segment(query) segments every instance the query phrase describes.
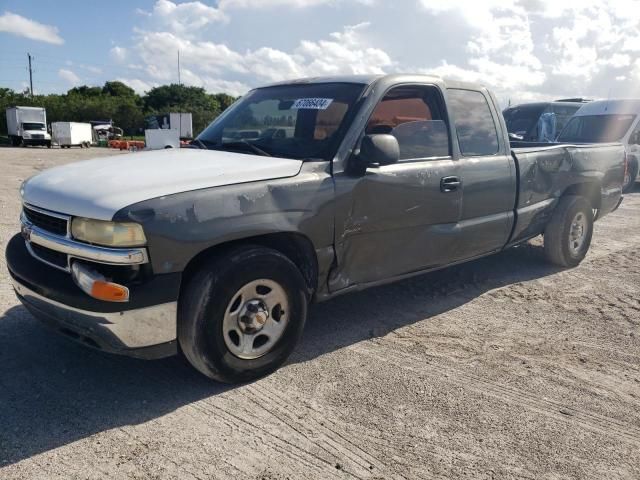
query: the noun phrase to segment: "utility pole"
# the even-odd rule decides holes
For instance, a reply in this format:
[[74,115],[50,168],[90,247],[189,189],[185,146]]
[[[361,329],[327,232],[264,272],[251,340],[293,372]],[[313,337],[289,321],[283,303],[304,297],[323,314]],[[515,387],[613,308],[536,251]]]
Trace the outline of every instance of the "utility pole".
[[177,57],[178,75],[178,82],[179,86],[181,84],[180,67],[180,50],[178,50]]
[[29,52],[28,55],[29,74],[30,82],[30,90],[31,98],[33,98],[33,87],[32,68],[32,57]]
[[[179,48],[177,53],[178,67],[178,83],[179,87],[181,85],[180,66],[180,52]],[[179,118],[179,132],[178,130],[179,136],[179,143],[180,141],[182,130],[181,126],[182,124],[182,111],[178,112]],[[183,109],[178,109],[181,110]]]

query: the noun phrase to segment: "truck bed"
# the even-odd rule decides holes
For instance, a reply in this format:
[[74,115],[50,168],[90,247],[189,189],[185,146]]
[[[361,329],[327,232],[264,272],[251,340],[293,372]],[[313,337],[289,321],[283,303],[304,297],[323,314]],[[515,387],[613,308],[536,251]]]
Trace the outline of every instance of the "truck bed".
[[567,193],[579,193],[588,197],[598,206],[597,216],[602,217],[616,208],[619,202],[624,171],[624,146],[616,143],[608,144],[576,145],[555,143],[513,142],[511,152],[515,162],[518,178],[518,194],[515,207],[515,222],[509,245],[514,244],[542,233],[560,196]]

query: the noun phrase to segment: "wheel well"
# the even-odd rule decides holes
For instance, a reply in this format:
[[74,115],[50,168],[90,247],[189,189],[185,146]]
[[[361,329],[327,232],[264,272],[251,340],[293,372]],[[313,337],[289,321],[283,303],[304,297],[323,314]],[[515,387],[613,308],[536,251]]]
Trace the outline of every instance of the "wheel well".
[[318,264],[315,250],[311,241],[304,235],[292,232],[282,232],[250,237],[223,243],[205,249],[190,260],[183,272],[181,285],[185,285],[187,281],[199,268],[208,259],[238,245],[256,245],[274,249],[286,256],[297,266],[306,281],[309,299],[317,289],[318,275]]
[[587,182],[573,185],[569,187],[564,191],[563,196],[570,195],[582,196],[586,198],[591,204],[594,209],[599,209],[601,204],[601,189],[599,184],[595,182]]

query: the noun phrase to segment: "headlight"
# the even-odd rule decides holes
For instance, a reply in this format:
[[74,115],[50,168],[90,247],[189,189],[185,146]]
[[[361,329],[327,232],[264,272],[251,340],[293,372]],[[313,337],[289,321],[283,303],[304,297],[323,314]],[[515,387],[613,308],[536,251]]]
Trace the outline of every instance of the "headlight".
[[141,225],[136,223],[128,222],[115,222],[89,219],[85,218],[73,218],[71,226],[71,233],[74,238],[83,241],[100,245],[116,247],[123,247],[140,246],[146,244],[146,238]]
[[31,134],[27,132],[24,132],[23,137],[26,138],[30,138],[31,136]]

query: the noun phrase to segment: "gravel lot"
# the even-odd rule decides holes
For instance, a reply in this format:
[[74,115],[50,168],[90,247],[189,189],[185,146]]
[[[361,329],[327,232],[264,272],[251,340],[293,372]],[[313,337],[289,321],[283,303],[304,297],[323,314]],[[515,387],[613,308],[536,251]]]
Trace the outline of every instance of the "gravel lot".
[[[177,358],[148,362],[94,352],[47,331],[18,303],[11,289],[2,256],[0,271],[0,479],[109,478],[243,478],[260,479],[343,478],[502,478],[595,479],[640,478],[640,187],[627,197],[619,210],[597,223],[591,251],[580,267],[564,271],[544,265],[538,242],[488,258],[388,286],[346,296],[312,308],[304,339],[287,365],[271,376],[249,385],[229,387],[209,382]],[[18,229],[20,182],[39,170],[62,163],[115,153],[103,149],[79,150],[0,148],[0,240],[3,246]]]

